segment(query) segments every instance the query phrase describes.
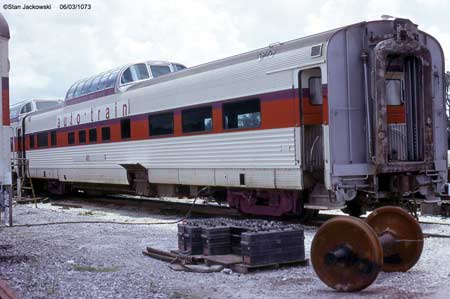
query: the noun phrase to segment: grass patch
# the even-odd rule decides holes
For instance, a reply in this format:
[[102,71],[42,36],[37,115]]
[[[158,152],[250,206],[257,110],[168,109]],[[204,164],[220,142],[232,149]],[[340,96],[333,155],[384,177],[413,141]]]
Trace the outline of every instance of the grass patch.
[[78,213],[78,215],[83,216],[93,216],[94,214],[94,212],[92,211],[86,211]]
[[114,272],[118,271],[119,268],[117,267],[99,267],[83,265],[74,264],[73,266],[73,270],[83,272],[103,273],[110,272]]

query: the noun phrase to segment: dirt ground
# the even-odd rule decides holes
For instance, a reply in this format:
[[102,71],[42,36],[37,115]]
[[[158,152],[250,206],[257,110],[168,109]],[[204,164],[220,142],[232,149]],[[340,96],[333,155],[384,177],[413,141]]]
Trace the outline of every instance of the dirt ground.
[[[0,278],[5,280],[24,298],[245,298],[408,298],[450,298],[450,239],[438,238],[426,238],[422,256],[418,264],[407,273],[381,273],[373,285],[360,293],[339,293],[325,286],[316,276],[311,266],[282,268],[277,270],[261,271],[245,275],[226,271],[209,274],[178,272],[169,269],[166,263],[144,256],[141,252],[148,246],[164,249],[177,249],[177,224],[150,225],[80,224],[65,224],[44,226],[0,227],[0,244],[11,244],[11,249],[0,249]],[[85,203],[82,208],[62,208],[48,204],[39,204],[36,209],[32,204],[15,207],[15,225],[64,221],[81,221],[166,222],[174,221],[180,216],[151,214],[139,210],[110,207],[99,207]],[[423,225],[424,231],[441,234],[450,234],[450,225]],[[310,244],[317,228],[305,227],[305,244],[308,259]],[[427,217],[427,221],[440,219],[433,217]]]

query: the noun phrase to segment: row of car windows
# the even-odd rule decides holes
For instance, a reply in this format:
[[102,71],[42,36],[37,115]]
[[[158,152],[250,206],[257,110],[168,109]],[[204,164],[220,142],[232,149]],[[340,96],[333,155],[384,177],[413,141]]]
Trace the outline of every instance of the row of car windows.
[[[222,104],[223,129],[233,129],[256,128],[261,125],[261,112],[259,99],[253,99],[230,103]],[[213,124],[212,115],[212,105],[193,108],[182,110],[182,133],[207,132],[212,131]],[[165,112],[163,113],[148,115],[149,136],[173,135],[174,131],[174,112]],[[92,128],[87,130],[78,130],[78,144],[86,144],[88,139],[90,144],[98,142],[97,137],[97,128]],[[131,139],[131,120],[127,118],[120,121],[121,133],[121,139]],[[48,147],[48,132],[37,133],[37,147]],[[106,142],[111,140],[111,131],[110,127],[101,127],[101,141]],[[76,132],[68,132],[67,142],[70,146],[76,143],[75,136]],[[57,146],[56,131],[50,131],[50,146]],[[35,138],[33,133],[29,137],[29,142],[30,148],[35,148]]]
[[[42,133],[37,133],[37,148],[44,147],[49,147],[48,140],[48,132],[44,132]],[[89,143],[97,143],[97,128],[92,128],[88,130],[89,134]],[[101,128],[101,133],[102,141],[110,141],[110,128],[108,127]],[[80,144],[85,144],[87,139],[87,134],[86,130],[79,130],[78,133],[78,140]],[[57,135],[56,130],[50,132],[50,146],[55,147],[57,144]],[[75,144],[75,132],[68,132],[68,144]],[[29,144],[30,148],[35,148],[35,135],[30,133],[29,137]]]
[[[149,79],[150,77],[149,71],[147,68],[146,64],[140,63],[142,64],[136,64],[131,66],[124,71],[121,78],[121,84],[126,84],[137,81],[142,80]],[[154,78],[170,73],[172,71],[168,65],[150,65],[149,67],[153,77]],[[173,64],[174,71],[180,70],[185,68],[184,66]]]

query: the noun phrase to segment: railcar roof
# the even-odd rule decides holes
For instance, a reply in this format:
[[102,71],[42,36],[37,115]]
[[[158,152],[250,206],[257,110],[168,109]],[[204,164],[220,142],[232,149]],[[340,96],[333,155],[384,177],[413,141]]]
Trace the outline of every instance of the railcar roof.
[[[348,26],[338,28],[285,42],[272,44],[267,47],[232,56],[185,69],[181,72],[174,71],[164,76],[153,78],[135,83],[126,90],[131,90],[182,77],[235,64],[252,59],[257,58],[260,53],[270,50],[276,46],[277,53],[288,51],[297,48],[302,48],[310,46],[320,45],[326,43],[334,33]],[[103,73],[77,81],[71,86],[66,95],[66,100],[78,98],[97,92],[103,92],[105,95],[117,92],[114,88],[118,80],[118,76],[128,67],[133,64],[128,64]],[[165,63],[170,64],[170,62],[160,61],[148,61],[144,63],[157,65],[161,63]],[[105,91],[111,91],[108,93],[104,93]]]
[[310,47],[326,43],[332,36],[336,32],[348,26],[338,28],[296,39],[280,43],[273,43],[266,47],[254,50],[244,53],[225,58],[210,62],[191,67],[181,72],[172,73],[166,76],[154,79],[155,80],[145,81],[132,86],[129,90],[135,89],[178,78],[202,72],[232,65],[258,58],[261,53],[268,51],[276,47],[276,52],[279,53],[298,48]]
[[284,42],[271,44],[269,46],[255,50],[229,57],[191,67],[190,67],[182,72],[172,73],[166,76],[152,80],[137,83],[128,89],[131,90],[143,87],[178,78],[211,70],[236,64],[258,58],[260,54],[275,49],[277,54],[278,53],[300,48],[313,47],[317,45],[326,45],[337,31],[338,32],[354,26],[361,26],[362,24],[377,23],[393,23],[395,20],[375,20],[371,21],[365,21],[351,24],[319,33]]
[[55,99],[31,99],[27,100],[22,100],[18,102],[14,103],[11,104],[10,107],[11,108],[24,105],[25,104],[31,102],[53,102],[57,103],[58,102],[62,102],[61,100]]

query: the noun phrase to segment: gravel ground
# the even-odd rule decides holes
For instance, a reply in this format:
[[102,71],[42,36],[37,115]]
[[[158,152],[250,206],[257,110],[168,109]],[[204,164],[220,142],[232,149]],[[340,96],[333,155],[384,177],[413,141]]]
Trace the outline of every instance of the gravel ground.
[[[104,224],[73,224],[48,226],[0,228],[0,244],[13,244],[12,249],[0,250],[0,278],[5,280],[25,298],[311,298],[351,298],[355,297],[376,298],[448,298],[450,293],[450,239],[426,238],[423,254],[418,264],[407,273],[381,273],[375,283],[360,293],[338,293],[326,287],[315,275],[311,267],[293,267],[270,271],[262,271],[244,275],[236,273],[227,274],[223,272],[210,274],[176,272],[169,269],[165,263],[144,256],[141,252],[147,245],[163,249],[177,249],[177,226],[173,224],[144,226]],[[25,224],[61,221],[78,221],[111,220],[133,222],[174,221],[177,216],[158,215],[130,209],[101,208],[85,204],[82,208],[63,209],[49,204],[39,204],[37,209],[32,205],[17,206],[15,210],[15,224]],[[450,235],[450,227],[426,225],[424,231]],[[316,230],[308,226],[305,230],[305,242],[308,259],[310,244]]]

